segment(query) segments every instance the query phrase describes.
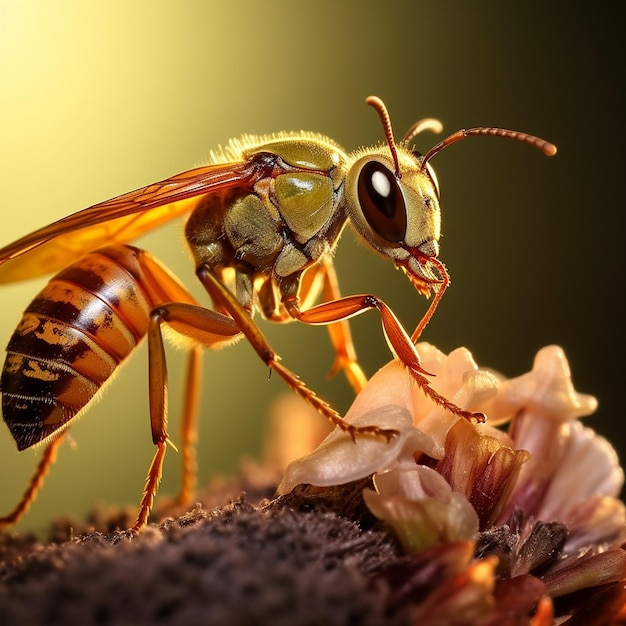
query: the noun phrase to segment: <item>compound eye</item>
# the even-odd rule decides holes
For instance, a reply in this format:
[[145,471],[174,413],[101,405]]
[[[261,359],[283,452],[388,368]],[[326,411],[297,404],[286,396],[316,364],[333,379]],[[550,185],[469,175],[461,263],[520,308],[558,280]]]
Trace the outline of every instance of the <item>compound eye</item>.
[[361,170],[358,181],[358,197],[361,209],[369,225],[376,234],[390,242],[399,242],[404,239],[407,227],[407,220],[406,209],[403,196],[395,176],[391,171],[378,161],[368,161]]

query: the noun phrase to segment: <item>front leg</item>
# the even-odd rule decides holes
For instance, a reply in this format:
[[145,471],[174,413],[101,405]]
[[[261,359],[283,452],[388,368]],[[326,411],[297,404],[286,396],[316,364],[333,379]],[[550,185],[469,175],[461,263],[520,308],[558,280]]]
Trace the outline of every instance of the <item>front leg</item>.
[[362,427],[357,427],[345,422],[339,413],[307,387],[305,383],[294,373],[280,363],[280,357],[271,346],[251,316],[232,293],[212,272],[208,266],[204,265],[198,268],[197,273],[199,279],[213,299],[219,301],[221,305],[232,317],[240,330],[246,337],[261,359],[286,382],[288,386],[315,408],[320,413],[326,417],[332,424],[349,433],[353,439],[358,435],[368,435],[381,436],[389,440],[398,433],[394,430],[382,429],[374,425]]
[[[329,375],[330,378],[337,374],[339,370],[343,370],[348,381],[357,395],[367,383],[367,378],[358,362],[348,321],[344,319],[334,323],[329,323],[327,327],[329,335],[335,354],[335,359]],[[299,293],[302,301],[307,302],[319,293],[321,287],[324,301],[334,301],[341,298],[337,276],[332,260],[324,256],[317,264],[309,268],[302,274],[299,287]],[[293,317],[290,311],[288,316]]]
[[383,331],[390,349],[393,354],[409,371],[414,379],[420,386],[426,395],[439,405],[459,416],[468,419],[475,419],[480,422],[485,422],[485,416],[481,413],[470,412],[460,408],[432,388],[427,378],[430,374],[422,367],[419,355],[413,342],[400,323],[393,312],[383,301],[372,295],[366,294],[349,296],[315,306],[304,311],[300,309],[299,301],[296,296],[286,297],[283,303],[290,314],[293,318],[308,324],[330,324],[353,317],[371,309],[377,309],[381,315]]

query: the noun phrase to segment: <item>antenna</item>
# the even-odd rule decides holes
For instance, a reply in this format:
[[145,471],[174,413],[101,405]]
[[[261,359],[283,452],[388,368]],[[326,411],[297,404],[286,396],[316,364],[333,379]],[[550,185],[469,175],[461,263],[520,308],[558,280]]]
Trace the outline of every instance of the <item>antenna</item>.
[[369,96],[366,100],[366,104],[372,106],[378,113],[382,122],[388,146],[391,152],[395,167],[395,175],[398,179],[401,178],[401,174],[399,164],[390,117],[383,101],[378,96]]
[[408,144],[419,134],[425,130],[428,130],[437,134],[442,132],[443,126],[441,122],[434,118],[425,118],[416,122],[408,129],[403,138],[402,142]]
[[423,170],[427,162],[435,155],[446,147],[469,136],[488,135],[508,138],[526,143],[543,151],[546,156],[553,156],[558,151],[555,145],[538,137],[522,132],[499,128],[491,127],[475,127],[467,129],[460,129],[431,148],[424,157],[421,163],[421,169]]

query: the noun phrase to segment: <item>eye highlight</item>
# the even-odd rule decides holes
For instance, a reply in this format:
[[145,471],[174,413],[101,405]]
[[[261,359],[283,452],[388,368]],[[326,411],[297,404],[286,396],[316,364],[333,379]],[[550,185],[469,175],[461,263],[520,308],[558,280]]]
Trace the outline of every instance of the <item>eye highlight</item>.
[[378,161],[370,161],[364,165],[359,174],[357,190],[360,207],[367,222],[374,232],[385,240],[392,242],[401,242],[405,236],[407,225],[406,209],[404,199],[395,176],[388,168]]

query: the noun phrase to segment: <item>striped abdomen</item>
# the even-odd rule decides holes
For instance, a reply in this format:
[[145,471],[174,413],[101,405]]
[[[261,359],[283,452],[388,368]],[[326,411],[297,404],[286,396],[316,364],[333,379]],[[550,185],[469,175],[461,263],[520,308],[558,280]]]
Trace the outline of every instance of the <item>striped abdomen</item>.
[[150,313],[154,305],[141,286],[141,271],[138,261],[139,250],[128,246],[116,246],[90,253],[54,276],[27,308],[7,347],[7,354],[0,383],[3,416],[20,450],[42,441],[64,426],[84,408],[123,360],[136,346],[147,331]]

